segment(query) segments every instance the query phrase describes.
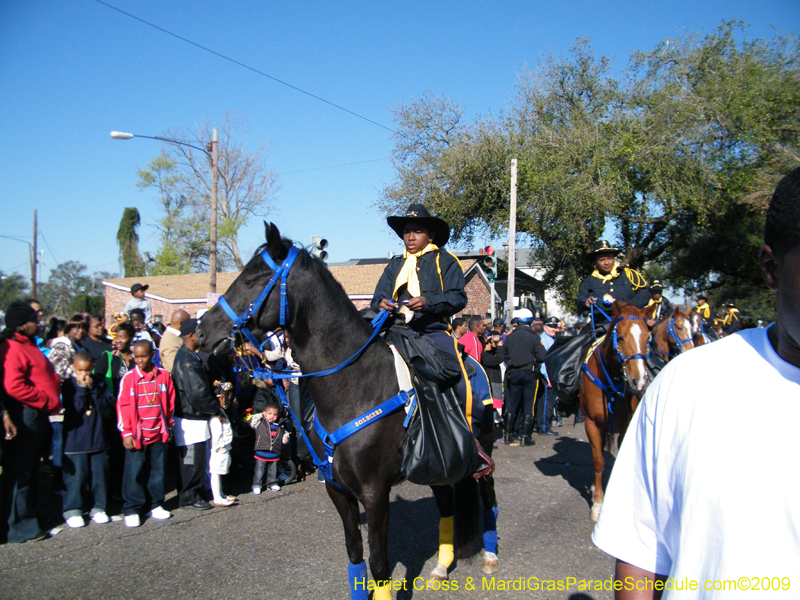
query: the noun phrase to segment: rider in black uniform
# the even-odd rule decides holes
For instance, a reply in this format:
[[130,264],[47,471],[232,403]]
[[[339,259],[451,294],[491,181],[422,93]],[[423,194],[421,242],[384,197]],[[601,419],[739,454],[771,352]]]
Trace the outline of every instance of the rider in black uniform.
[[[593,305],[598,303],[605,313],[609,312],[608,306],[616,300],[622,300],[641,308],[647,306],[650,296],[645,278],[636,271],[620,265],[614,259],[619,253],[619,249],[610,245],[607,241],[601,240],[595,244],[593,252],[588,255],[595,261],[595,269],[583,282],[578,294],[577,304],[579,312],[586,312]],[[594,311],[595,329],[599,335],[606,330],[609,321],[598,311]]]
[[649,290],[650,296],[650,300],[646,306],[650,306],[654,304],[658,305],[652,319],[647,320],[648,326],[652,328],[657,323],[671,316],[674,312],[674,308],[671,302],[662,295],[663,287],[659,280],[653,280]]

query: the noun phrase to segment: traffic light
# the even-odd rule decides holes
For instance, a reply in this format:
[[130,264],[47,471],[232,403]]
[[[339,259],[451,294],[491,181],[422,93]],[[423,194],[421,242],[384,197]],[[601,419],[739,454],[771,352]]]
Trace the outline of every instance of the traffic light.
[[328,245],[328,241],[320,236],[312,236],[311,238],[312,244],[310,254],[315,257],[319,258],[324,261],[328,258],[328,253],[324,250]]
[[482,259],[483,268],[489,281],[494,282],[497,276],[497,262],[494,256],[494,248],[491,246],[487,246],[484,250],[486,254]]

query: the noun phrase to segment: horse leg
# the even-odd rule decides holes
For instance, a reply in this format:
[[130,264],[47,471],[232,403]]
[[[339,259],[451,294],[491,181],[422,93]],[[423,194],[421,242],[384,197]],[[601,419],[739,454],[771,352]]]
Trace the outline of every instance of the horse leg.
[[440,515],[439,528],[439,546],[437,558],[437,565],[431,573],[430,579],[436,581],[448,580],[448,570],[454,559],[454,505],[453,490],[451,486],[431,486]]
[[353,497],[337,490],[330,485],[326,485],[328,493],[341,518],[344,528],[346,546],[349,560],[348,573],[351,589],[351,600],[367,600],[369,593],[367,585],[367,573],[366,564],[363,559],[363,542],[360,527],[360,512],[357,500]]
[[389,507],[389,490],[387,484],[386,488],[374,494],[367,492],[365,496],[372,499],[365,503],[365,507],[369,532],[370,555],[369,560],[371,573],[375,582],[375,590],[371,600],[391,600],[391,571],[388,559]]
[[592,454],[592,460],[594,475],[594,483],[591,488],[593,499],[593,504],[591,510],[591,520],[597,521],[599,516],[604,494],[602,484],[602,479],[605,463],[603,452],[604,448],[604,432],[595,420],[587,416],[585,420],[585,429],[590,442]]

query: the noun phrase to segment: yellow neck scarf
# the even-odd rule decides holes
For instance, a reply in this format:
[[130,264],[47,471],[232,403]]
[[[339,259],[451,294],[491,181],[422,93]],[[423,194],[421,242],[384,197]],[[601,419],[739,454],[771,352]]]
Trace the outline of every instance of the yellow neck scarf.
[[739,312],[738,309],[733,308],[729,310],[729,311],[723,320],[723,324],[725,325],[729,325],[733,322],[734,314]]
[[621,274],[618,270],[618,265],[619,264],[615,263],[611,271],[608,275],[601,275],[599,271],[596,269],[592,272],[592,276],[599,279],[604,283],[606,283],[611,280],[616,278]]
[[703,315],[703,318],[707,319],[710,318],[710,307],[707,303],[699,307],[698,305],[696,308],[696,312]]
[[647,306],[648,307],[654,304],[661,304],[662,300],[663,300],[663,296],[658,300],[654,300],[656,299],[651,298],[648,303]]
[[405,262],[396,279],[392,298],[397,301],[400,289],[407,284],[407,290],[411,297],[417,297],[421,295],[421,291],[417,271],[417,259],[425,254],[440,249],[435,244],[430,243],[422,250],[414,254],[410,254],[406,249],[404,253]]

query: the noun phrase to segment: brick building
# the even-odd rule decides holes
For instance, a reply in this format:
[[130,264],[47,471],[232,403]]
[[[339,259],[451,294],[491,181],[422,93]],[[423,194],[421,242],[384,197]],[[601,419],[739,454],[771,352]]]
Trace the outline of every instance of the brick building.
[[[193,316],[216,301],[208,295],[208,273],[182,275],[109,279],[104,281],[106,326],[110,326],[114,313],[121,312],[130,298],[130,286],[137,282],[150,286],[145,297],[150,301],[155,322],[168,323],[172,313],[178,309],[183,309]],[[389,259],[357,259],[342,263],[330,264],[328,268],[334,277],[342,286],[358,310],[368,307],[377,283]],[[491,313],[491,286],[481,266],[480,256],[474,253],[457,253],[465,273],[468,304],[459,316],[478,315],[488,319]],[[527,306],[540,292],[541,283],[517,270],[516,289],[523,294],[523,305]],[[239,273],[218,273],[217,278],[217,292],[223,295]],[[496,315],[503,316],[504,282],[498,281],[494,301]]]

